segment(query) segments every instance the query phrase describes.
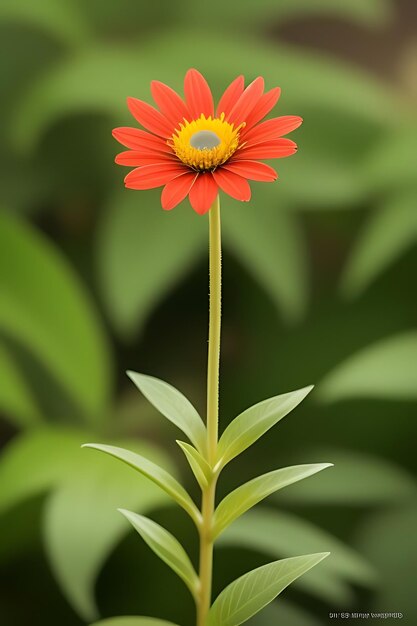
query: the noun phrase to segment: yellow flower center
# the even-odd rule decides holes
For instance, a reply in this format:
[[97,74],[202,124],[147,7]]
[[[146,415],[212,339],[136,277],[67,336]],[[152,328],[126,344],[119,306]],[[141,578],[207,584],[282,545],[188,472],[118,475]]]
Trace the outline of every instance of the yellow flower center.
[[170,145],[180,160],[197,171],[212,170],[227,161],[233,154],[239,146],[239,132],[244,125],[243,123],[237,128],[224,120],[224,112],[219,118],[206,118],[203,113],[197,120],[181,123],[167,143]]

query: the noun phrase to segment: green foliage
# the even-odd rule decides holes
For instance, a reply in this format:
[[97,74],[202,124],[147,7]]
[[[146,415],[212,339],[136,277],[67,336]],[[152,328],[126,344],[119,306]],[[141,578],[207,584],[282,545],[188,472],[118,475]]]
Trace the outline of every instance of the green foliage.
[[331,463],[302,465],[285,468],[273,471],[258,477],[242,485],[230,493],[221,501],[216,510],[214,521],[214,527],[213,532],[215,537],[221,534],[231,523],[256,504],[273,493],[289,485],[312,475],[324,469],[332,466]]
[[165,529],[155,522],[143,516],[121,509],[119,509],[159,558],[175,571],[180,578],[184,581],[194,598],[197,599],[199,580],[189,558],[184,549],[175,537]]
[[88,443],[90,444],[83,444],[83,448],[92,448],[103,452],[120,460],[148,478],[162,489],[184,509],[198,525],[200,513],[188,494],[178,481],[168,472],[151,461],[129,450],[109,445]]
[[28,426],[41,422],[41,415],[35,399],[10,351],[6,347],[0,344],[0,378],[2,382],[0,389],[0,406],[11,421],[19,426]]
[[210,610],[209,617],[209,626],[237,626],[254,615],[270,602],[292,582],[327,557],[329,553],[320,553],[276,561],[258,568],[244,575],[232,583],[218,596]]
[[[3,454],[0,470],[0,513],[5,513],[31,497],[50,491],[43,519],[45,543],[49,559],[57,580],[73,605],[86,620],[94,619],[97,614],[94,598],[94,582],[106,557],[126,533],[126,526],[114,508],[121,505],[145,512],[168,500],[162,491],[143,477],[134,474],[121,465],[117,467],[105,456],[92,460],[79,446],[91,433],[60,428],[44,428],[21,436],[10,445]],[[155,460],[167,463],[166,457],[153,447],[141,444],[139,449]]]
[[212,477],[213,472],[208,463],[192,445],[177,440],[177,443],[183,451],[196,478],[201,488],[207,487]]
[[[159,302],[191,269],[200,257],[205,246],[206,235],[203,222],[194,217],[192,229],[189,225],[190,216],[188,211],[174,211],[170,213],[154,210],[155,205],[159,202],[159,195],[153,191],[147,191],[140,195],[123,191],[112,197],[100,224],[97,241],[97,271],[104,302],[110,317],[117,330],[125,337],[130,336],[142,328],[148,316]],[[158,245],[164,253],[154,254],[155,241],[149,233],[158,233]],[[146,267],[146,271],[135,270]],[[186,229],[187,237],[182,236]],[[127,267],[133,268],[126,272]]]
[[303,400],[312,389],[312,385],[303,389],[273,397],[263,401],[249,408],[234,419],[226,429],[219,440],[217,465],[221,468],[255,442],[273,426],[284,417]]
[[108,402],[110,387],[110,368],[108,347],[100,321],[87,294],[65,260],[49,242],[22,222],[0,212],[0,283],[1,287],[0,328],[3,333],[22,346],[34,356],[62,386],[71,397],[85,419],[92,421],[102,418],[104,408]]
[[202,452],[206,447],[206,429],[202,420],[196,410],[185,396],[169,384],[154,377],[144,375],[133,372],[126,372],[137,387],[155,408],[185,433],[193,444]]
[[404,469],[387,460],[352,450],[340,450],[336,448],[319,448],[308,450],[307,454],[322,457],[331,456],[335,466],[330,473],[326,473],[317,480],[312,479],[307,486],[302,483],[295,485],[293,489],[283,492],[280,496],[280,502],[286,502],[290,504],[337,505],[361,507],[380,507],[384,505],[401,505],[414,498],[416,494],[417,486],[412,476]]
[[383,205],[374,212],[356,243],[342,279],[342,292],[350,297],[359,295],[391,264],[417,241],[417,214],[415,208],[415,192],[410,189],[385,200]]
[[319,390],[320,397],[326,402],[330,402],[353,397],[369,397],[403,399],[415,399],[417,395],[417,371],[415,367],[417,356],[417,332],[409,331],[397,336],[381,340],[375,344],[365,348],[342,363],[324,379]]

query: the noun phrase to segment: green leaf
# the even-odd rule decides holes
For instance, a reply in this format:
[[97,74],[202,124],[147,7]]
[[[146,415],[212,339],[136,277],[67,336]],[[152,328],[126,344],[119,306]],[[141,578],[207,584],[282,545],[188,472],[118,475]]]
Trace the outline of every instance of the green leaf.
[[41,29],[58,40],[71,45],[78,44],[84,41],[88,35],[87,25],[83,20],[82,14],[77,11],[77,4],[68,0],[62,0],[56,3],[52,3],[48,0],[26,0],[24,4],[14,2],[13,0],[2,0],[0,7],[0,21],[7,22],[26,23],[31,26]]
[[415,365],[417,361],[417,332],[413,330],[377,342],[364,348],[340,364],[324,378],[319,388],[319,398],[326,402],[365,397],[370,398],[411,400],[417,398],[417,369]]
[[220,503],[215,512],[213,533],[215,537],[222,533],[231,523],[256,504],[276,491],[295,482],[302,480],[322,470],[332,466],[331,462],[318,464],[301,465],[283,468],[268,473],[258,477],[242,485],[226,496]]
[[320,568],[307,577],[300,580],[300,586],[331,602],[340,602],[339,593],[334,594],[332,589],[323,593],[329,578],[340,581],[342,585],[346,581],[359,585],[374,586],[377,579],[376,573],[372,566],[358,553],[338,539],[310,522],[293,514],[278,510],[261,507],[252,511],[228,528],[217,544],[219,546],[241,546],[263,552],[270,557],[281,558],[293,554],[294,550],[307,551],[321,551],[327,548],[332,555],[324,569]]
[[0,331],[11,338],[33,354],[71,397],[86,418],[91,419],[100,418],[108,401],[110,390],[110,362],[107,343],[101,323],[95,312],[92,302],[73,271],[64,258],[43,236],[28,225],[2,212],[0,216]]
[[[111,199],[99,227],[96,248],[98,278],[104,303],[112,322],[120,334],[126,339],[141,330],[148,316],[166,294],[170,292],[194,267],[202,254],[206,254],[206,223],[188,207],[180,207],[174,212],[163,212],[160,206],[159,192],[149,191],[136,194],[124,189]],[[153,233],[158,233],[158,246],[163,253],[155,254]]]
[[79,431],[71,429],[51,427],[42,427],[16,437],[3,449],[0,464],[0,513],[6,512],[29,498],[43,493],[70,477],[73,472],[83,461],[83,453],[80,449],[80,445],[89,435],[84,431]]
[[169,420],[185,433],[190,440],[200,452],[205,450],[206,444],[206,429],[199,414],[194,407],[186,397],[171,385],[157,378],[137,373],[129,370],[127,373],[130,378],[152,405]]
[[[44,530],[45,544],[49,560],[54,576],[68,600],[77,612],[86,620],[96,619],[98,614],[94,598],[94,587],[97,576],[107,557],[128,531],[127,525],[116,510],[119,506],[128,507],[144,513],[155,507],[167,502],[168,498],[161,490],[142,476],[135,475],[122,464],[115,464],[112,459],[104,455],[93,458],[78,447],[77,452],[81,452],[82,457],[78,465],[72,464],[65,477],[47,500],[44,515]],[[165,456],[148,446],[140,445],[138,449],[157,461],[166,461]]]
[[123,509],[118,509],[128,520],[143,539],[159,558],[165,562],[186,584],[194,598],[197,600],[198,593],[199,579],[189,558],[183,547],[174,536],[158,524],[150,519]]
[[253,570],[234,581],[222,591],[210,609],[209,615],[208,626],[237,626],[251,617],[269,603],[292,582],[317,564],[330,554],[326,553],[306,555],[273,562]]
[[266,432],[299,404],[314,387],[310,386],[299,390],[276,396],[261,402],[247,409],[233,420],[224,431],[220,439],[218,447],[217,465],[222,468],[230,461],[250,446]]
[[270,186],[254,189],[253,203],[263,215],[260,220],[258,211],[249,206],[239,206],[235,203],[226,201],[227,206],[222,214],[223,229],[225,246],[233,252],[246,267],[259,284],[263,286],[287,321],[299,319],[305,311],[307,298],[307,270],[305,254],[305,248],[296,217],[287,211],[277,188]]
[[[325,455],[332,459],[334,466],[332,472],[325,473],[317,479],[312,479],[306,484],[299,484],[281,494],[280,500],[290,504],[360,506],[368,507],[404,503],[414,498],[417,492],[417,486],[413,477],[402,468],[387,460],[351,450],[342,450],[331,448],[315,448],[307,451],[310,456]],[[303,453],[307,454],[304,448]]]
[[137,617],[131,616],[127,617],[116,617],[105,619],[90,625],[91,626],[178,626],[170,622],[150,617],[145,617],[139,616]]
[[362,231],[350,257],[342,279],[342,292],[348,297],[355,297],[359,295],[390,265],[417,241],[417,218],[416,205],[417,193],[413,191],[407,191],[385,201],[382,207],[375,211]]
[[101,451],[122,461],[148,478],[156,484],[175,500],[190,516],[198,526],[200,519],[200,514],[196,506],[188,494],[179,482],[165,470],[149,460],[129,450],[109,445],[88,443],[83,445],[84,448],[91,448]]
[[177,440],[177,443],[184,453],[195,476],[201,488],[204,489],[209,483],[212,477],[212,471],[210,466],[194,447],[184,442]]
[[0,343],[0,378],[1,382],[0,391],[0,407],[2,412],[9,421],[20,427],[24,427],[34,425],[42,421],[42,417],[33,394],[26,381],[22,375],[13,357],[11,350],[8,350],[5,345]]

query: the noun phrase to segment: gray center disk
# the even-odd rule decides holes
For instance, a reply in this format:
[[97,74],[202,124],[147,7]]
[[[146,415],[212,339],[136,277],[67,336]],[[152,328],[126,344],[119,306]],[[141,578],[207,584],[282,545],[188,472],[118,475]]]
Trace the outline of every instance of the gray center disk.
[[221,141],[217,135],[213,131],[205,130],[196,132],[191,138],[190,141],[190,145],[194,148],[201,150],[208,150],[216,147],[220,145]]

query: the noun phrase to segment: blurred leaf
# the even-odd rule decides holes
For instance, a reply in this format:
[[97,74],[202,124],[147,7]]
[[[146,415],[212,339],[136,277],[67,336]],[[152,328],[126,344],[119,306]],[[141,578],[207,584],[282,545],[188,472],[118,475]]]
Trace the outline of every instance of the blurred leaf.
[[[17,110],[14,122],[9,129],[19,149],[31,149],[49,126],[65,115],[89,111],[106,113],[114,117],[123,115],[127,94],[149,99],[149,82],[157,77],[178,88],[195,52],[196,44],[207,38],[208,34],[203,28],[199,31],[194,28],[187,30],[172,30],[143,43],[140,47],[106,46],[87,49],[61,63],[30,87]],[[284,90],[286,107],[294,114],[302,112],[304,105],[355,116],[372,124],[387,123],[403,108],[396,95],[367,73],[341,62],[311,52],[297,51],[292,47],[271,44],[248,40],[244,47],[237,37],[215,35],[210,31],[211,54],[200,59],[199,69],[206,74],[218,96],[230,80],[241,73],[243,67],[249,77],[262,73],[271,86],[276,85],[277,75]],[[112,80],[112,89],[108,88],[109,75]]]
[[342,289],[345,295],[349,297],[357,296],[365,290],[372,281],[412,245],[417,241],[417,213],[416,209],[417,193],[409,191],[385,201],[383,205],[373,214],[365,227],[360,234],[359,238],[355,245],[342,279]]
[[[159,489],[143,477],[131,472],[121,464],[116,464],[108,457],[101,455],[94,458],[82,451],[84,458],[79,466],[73,465],[65,480],[48,499],[44,519],[44,531],[47,553],[56,578],[66,596],[77,612],[87,620],[96,619],[97,613],[94,597],[94,588],[95,580],[107,557],[128,530],[127,525],[116,509],[121,506],[145,512],[167,500],[166,495]],[[153,448],[145,447],[141,445],[140,449],[157,461],[167,459]]]
[[417,535],[415,531],[417,524],[417,509],[415,499],[410,501],[407,508],[389,511],[381,511],[365,519],[357,534],[356,546],[373,564],[380,574],[381,582],[374,597],[370,608],[376,611],[383,611],[382,607],[393,607],[387,610],[402,613],[405,623],[413,624],[417,622],[417,606],[415,600],[415,574],[417,566]]
[[247,622],[247,626],[277,626],[280,624],[287,626],[320,626],[320,623],[309,613],[302,608],[287,601],[279,598],[277,602],[273,602],[260,611],[261,612]]
[[212,477],[212,472],[211,468],[207,462],[192,445],[178,440],[176,442],[184,453],[195,476],[201,488],[203,489],[207,486],[209,481]]
[[417,126],[413,118],[405,118],[406,123],[401,126],[395,126],[381,134],[380,138],[366,155],[361,165],[362,176],[375,191],[383,191],[395,189],[401,192],[406,185],[415,185],[415,171],[414,162],[415,146],[417,142]]
[[268,293],[287,320],[299,319],[305,311],[307,296],[307,270],[305,256],[305,245],[300,234],[297,223],[293,215],[284,210],[281,205],[279,188],[268,190],[258,189],[253,200],[255,207],[233,203],[228,203],[222,215],[225,246],[234,252],[250,273]]
[[[213,0],[211,4],[212,11],[205,16],[210,23],[221,10],[222,20],[230,20],[235,28],[237,22],[242,22],[249,27],[253,28],[254,21],[259,23],[278,22],[291,19],[306,18],[312,15],[323,15],[327,17],[334,16],[344,20],[350,19],[357,21],[361,24],[378,25],[384,24],[392,14],[392,6],[389,0],[371,0],[364,2],[360,0],[351,0],[346,3],[334,2],[334,0],[288,0],[282,0],[278,3],[273,0],[259,0],[255,3],[250,0],[240,0],[238,12],[232,3],[223,3],[219,0]],[[183,16],[193,22],[199,15],[198,6],[192,2],[187,2],[187,8]]]
[[209,612],[208,626],[237,626],[251,617],[269,603],[291,583],[326,557],[330,553],[321,553],[301,556],[274,562],[260,567],[240,577],[223,590],[216,599]]
[[[143,192],[139,194],[124,189],[113,198],[100,226],[97,247],[98,275],[105,304],[112,321],[120,333],[126,337],[131,335],[141,329],[147,316],[156,305],[193,267],[201,255],[206,253],[206,220],[197,215],[188,207],[181,207],[170,213],[161,210],[159,196],[153,192]],[[158,253],[154,250],[157,241]]]
[[94,622],[91,626],[177,626],[177,625],[167,621],[153,617],[110,617],[107,619],[103,619],[98,622]]
[[0,330],[34,354],[71,396],[88,419],[98,419],[108,401],[111,386],[108,348],[101,324],[89,298],[72,269],[58,251],[42,236],[26,224],[0,212],[0,285],[1,289]]
[[42,427],[17,437],[3,449],[0,461],[0,513],[5,512],[25,500],[48,490],[60,483],[73,473],[74,469],[78,467],[85,456],[80,446],[88,435],[86,432],[70,429],[51,427]]
[[[376,581],[376,574],[373,568],[357,553],[338,539],[311,523],[290,513],[262,507],[250,512],[228,529],[220,540],[218,545],[237,545],[260,551],[273,557],[286,557],[296,551],[312,550],[317,551],[326,549],[331,552],[331,557],[326,563],[326,567],[316,570],[303,580],[307,589],[311,580],[311,589],[320,595],[321,589],[320,584],[315,588],[314,582],[324,581],[328,578],[346,580],[355,584],[373,586]],[[323,594],[330,601],[331,593]]]
[[358,398],[362,397],[371,398],[412,400],[417,398],[417,331],[408,331],[390,338],[381,340],[364,348],[340,364],[325,377],[318,390],[319,398],[326,402],[332,402],[349,398]]
[[180,505],[191,517],[196,523],[199,520],[200,514],[196,506],[186,491],[178,481],[164,469],[144,457],[133,452],[122,448],[103,444],[97,444],[90,443],[83,444],[83,448],[91,448],[108,454],[128,465],[156,484]]
[[70,0],[63,0],[51,3],[50,0],[26,0],[22,3],[11,0],[2,0],[0,7],[0,21],[7,22],[27,23],[30,26],[42,29],[49,35],[64,43],[73,45],[82,43],[89,34],[86,23],[84,22],[82,14],[78,12],[76,3]]
[[199,579],[187,554],[182,546],[174,536],[161,526],[150,519],[123,509],[119,509],[143,539],[159,558],[165,562],[186,584],[194,598],[197,600],[198,592]]
[[32,393],[14,360],[12,353],[4,345],[0,343],[0,378],[1,382],[0,391],[0,409],[7,419],[21,427],[29,426],[41,422],[41,415],[35,399]]
[[[417,486],[412,477],[405,470],[386,460],[353,451],[328,448],[320,448],[307,451],[313,457],[325,455],[333,461],[334,467],[330,473],[324,473],[317,481],[313,478],[305,485],[300,483],[289,490],[280,494],[280,501],[305,505],[311,504],[326,505],[363,506],[367,507],[403,503],[416,495],[417,491]],[[307,450],[302,450],[305,455]]]
[[310,386],[302,389],[273,397],[263,401],[247,409],[233,420],[227,427],[221,436],[218,447],[217,460],[217,464],[222,467],[250,446],[273,426],[297,406],[307,395],[314,388]]
[[331,464],[325,463],[320,464],[300,465],[276,470],[255,478],[239,487],[225,497],[218,506],[215,512],[213,533],[215,537],[222,533],[231,523],[259,502],[273,493],[293,483],[304,479],[331,466]]
[[127,373],[129,377],[151,404],[163,415],[185,433],[190,440],[200,451],[204,451],[206,444],[206,429],[199,414],[187,398],[180,392],[171,385],[157,378],[130,371]]

